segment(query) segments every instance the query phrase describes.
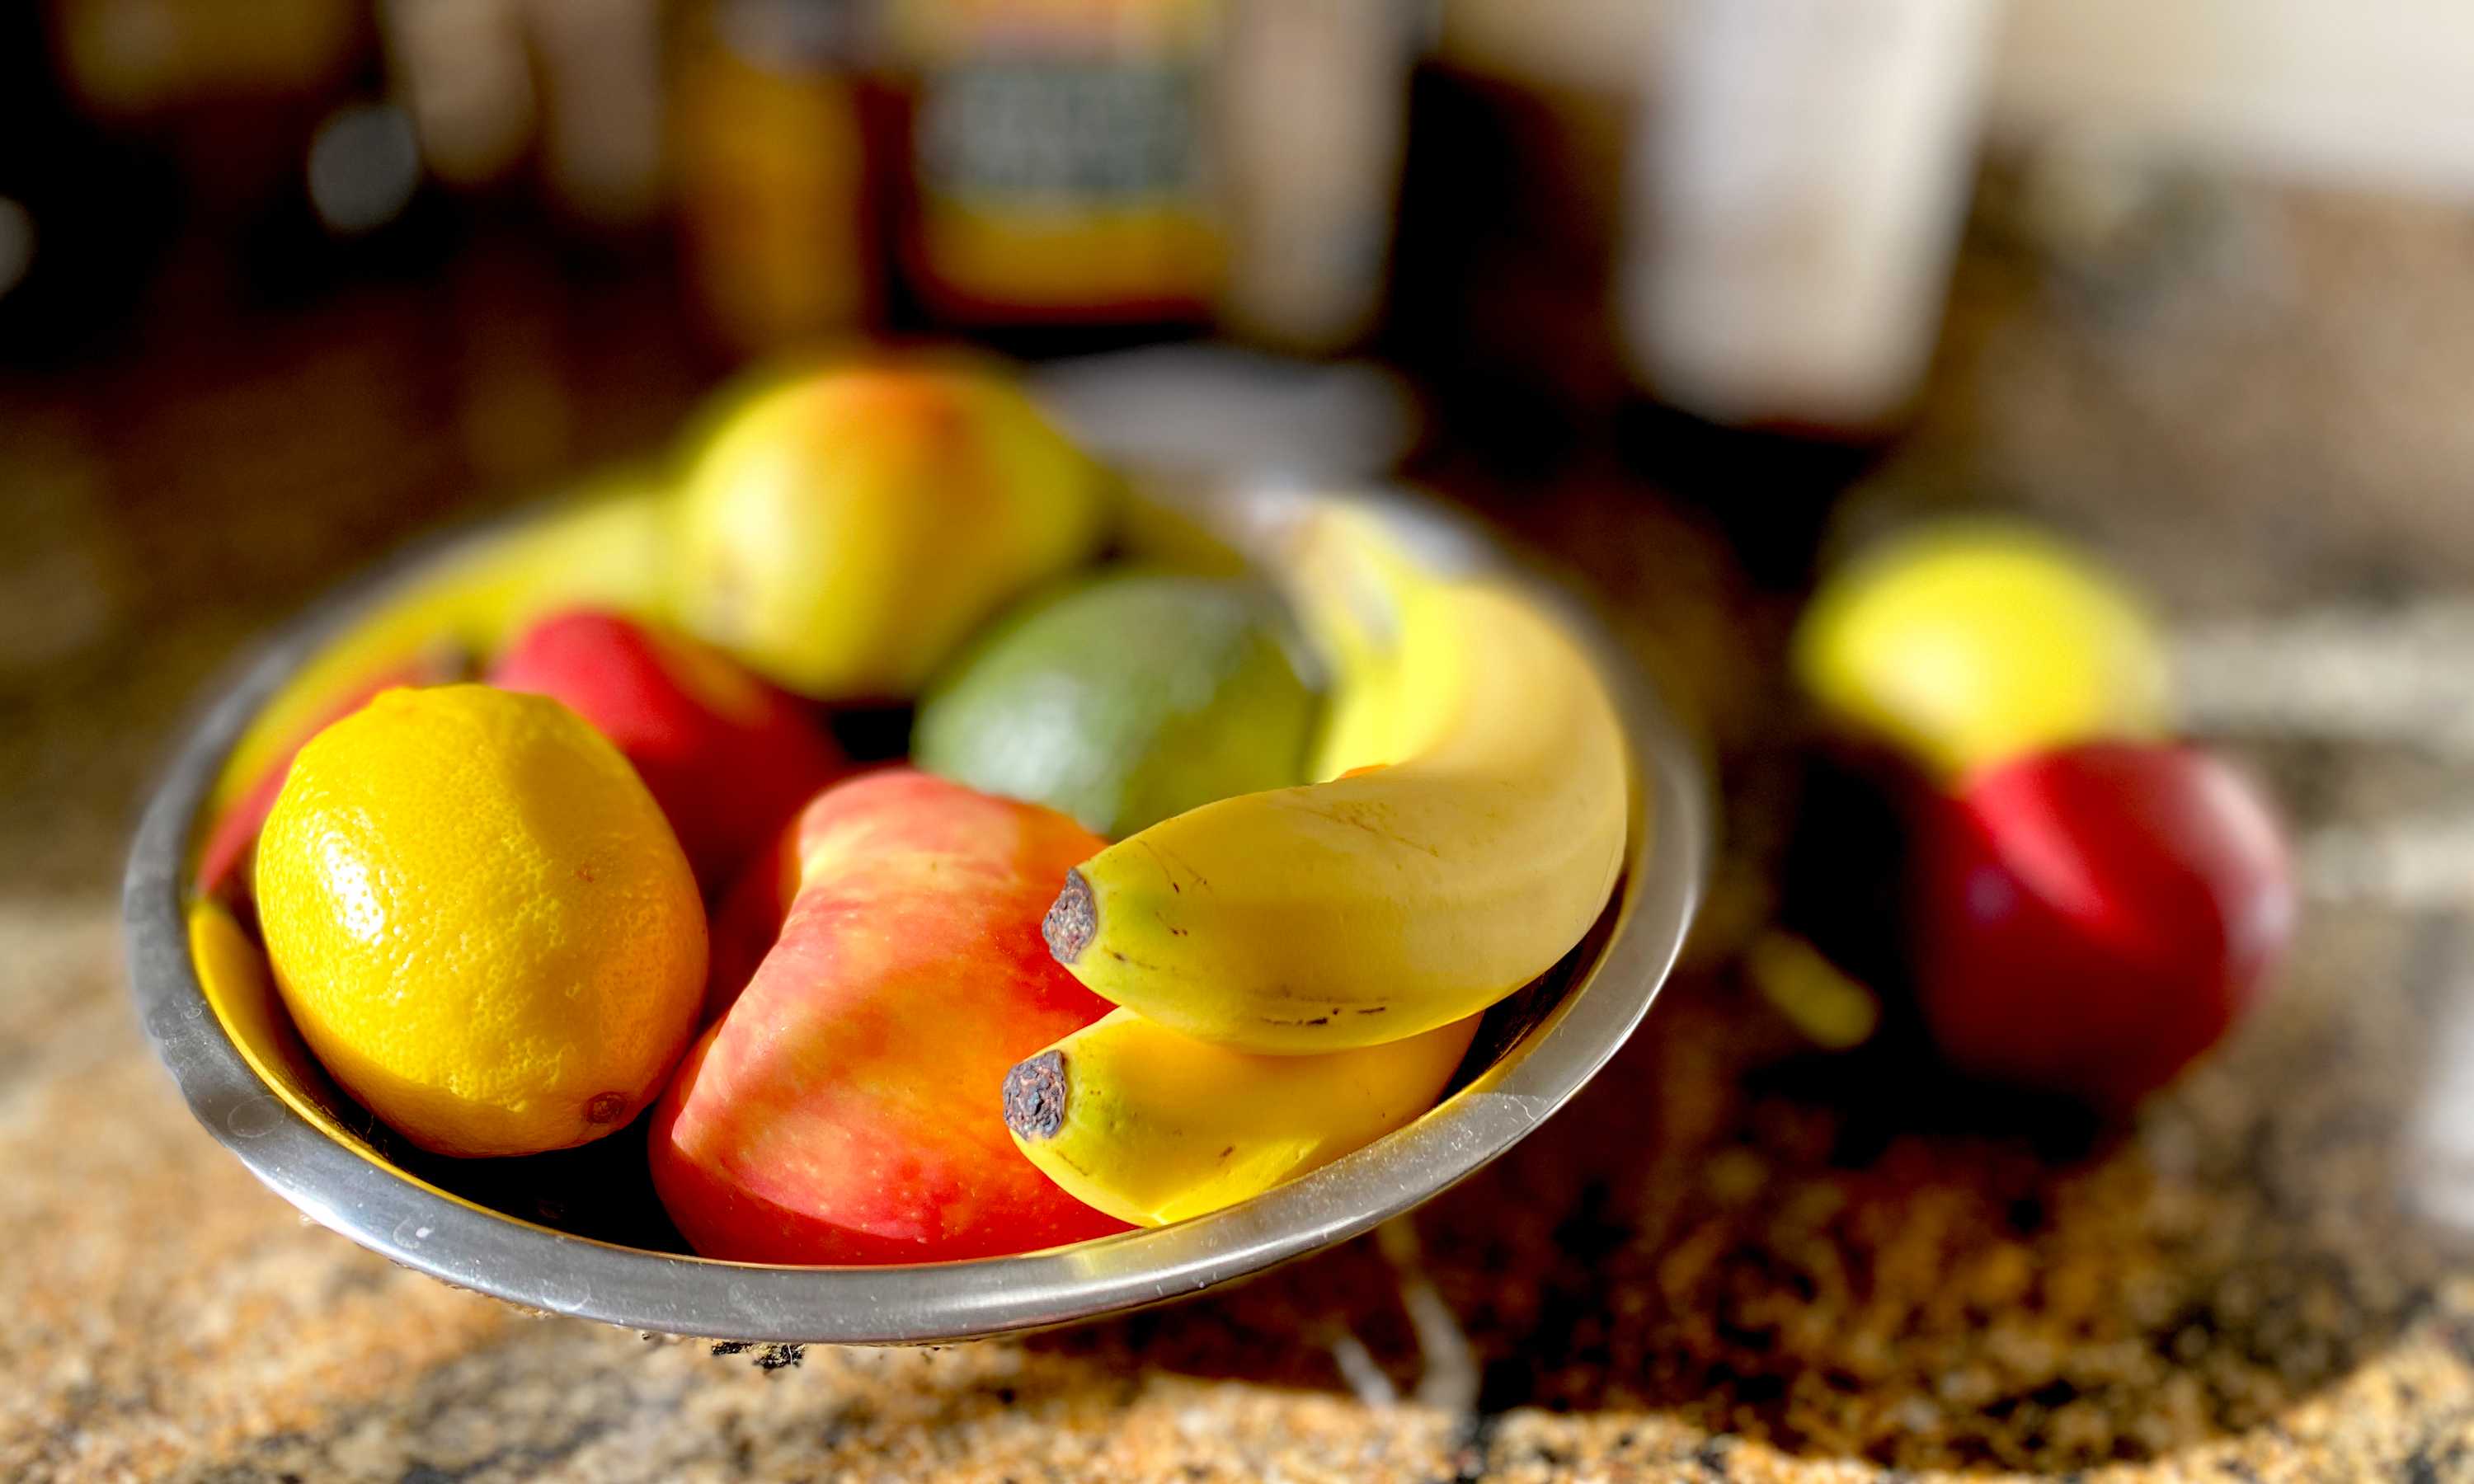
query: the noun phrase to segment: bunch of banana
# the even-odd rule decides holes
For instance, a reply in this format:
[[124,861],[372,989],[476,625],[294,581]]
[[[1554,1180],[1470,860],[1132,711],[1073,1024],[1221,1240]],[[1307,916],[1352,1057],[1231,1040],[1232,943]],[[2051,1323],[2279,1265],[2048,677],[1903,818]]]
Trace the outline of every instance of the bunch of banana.
[[1073,873],[1044,924],[1052,954],[1085,985],[1123,1009],[1018,1065],[1007,1088],[1007,1122],[1024,1153],[1079,1198],[1130,1221],[1157,1223],[1229,1204],[1349,1152],[1422,1112],[1448,1081],[1486,1009],[1555,965],[1603,910],[1621,865],[1629,813],[1625,747],[1612,704],[1589,661],[1559,623],[1503,585],[1425,572],[1367,512],[1334,504],[1310,516],[1288,574],[1300,613],[1337,682],[1313,783],[1220,801],[1159,823],[1096,855]]

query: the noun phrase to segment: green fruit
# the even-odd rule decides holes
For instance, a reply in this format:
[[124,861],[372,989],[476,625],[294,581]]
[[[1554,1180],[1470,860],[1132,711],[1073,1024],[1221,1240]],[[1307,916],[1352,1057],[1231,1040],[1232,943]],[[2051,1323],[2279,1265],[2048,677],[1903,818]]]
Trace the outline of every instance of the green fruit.
[[1271,593],[1250,583],[1137,572],[1106,576],[1010,613],[939,680],[920,706],[913,741],[914,763],[978,789],[1047,804],[1115,839],[1220,798],[1302,782],[1319,706],[1283,644],[1282,610]]

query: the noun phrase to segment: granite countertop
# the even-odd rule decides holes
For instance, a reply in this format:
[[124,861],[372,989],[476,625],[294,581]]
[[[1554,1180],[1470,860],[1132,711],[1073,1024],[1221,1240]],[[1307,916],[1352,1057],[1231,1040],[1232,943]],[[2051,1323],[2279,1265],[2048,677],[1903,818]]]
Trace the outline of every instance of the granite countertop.
[[[2066,245],[1979,228],[1922,420],[1846,507],[1856,525],[1962,491],[2050,512],[2149,581],[2176,630],[2195,723],[2257,767],[2294,819],[2309,911],[2277,994],[2227,1046],[2125,1129],[2057,1144],[1866,1059],[1814,1054],[1727,967],[1726,940],[1760,904],[1759,829],[1739,827],[1709,938],[1616,1064],[1514,1155],[1387,1233],[1198,1301],[1029,1340],[925,1349],[738,1352],[523,1313],[400,1269],[303,1220],[194,1127],[143,1043],[121,983],[114,876],[137,790],[186,702],[235,648],[352,563],[457,510],[657,443],[705,379],[658,286],[583,281],[517,254],[426,290],[376,288],[242,325],[194,318],[96,366],[0,382],[0,476],[12,534],[0,561],[0,1477],[220,1479],[1603,1479],[1875,1480],[1953,1469],[2147,1480],[2474,1479],[2474,1250],[2450,1224],[2474,1217],[2474,230],[2439,209],[2209,188],[2171,232]],[[1704,519],[1651,500],[1607,457],[1485,508],[1605,588],[1646,659],[1678,682],[1716,740],[1738,796],[1758,801],[1783,606],[1746,586]]]

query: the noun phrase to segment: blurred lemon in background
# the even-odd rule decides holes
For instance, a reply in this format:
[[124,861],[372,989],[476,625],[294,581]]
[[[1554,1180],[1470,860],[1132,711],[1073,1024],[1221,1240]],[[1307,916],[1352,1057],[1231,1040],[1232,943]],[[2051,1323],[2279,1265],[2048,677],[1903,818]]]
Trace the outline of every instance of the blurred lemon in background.
[[2138,601],[2120,582],[2078,549],[2034,528],[1992,519],[1931,526],[1891,539],[1824,583],[1797,631],[1792,660],[1801,683],[1835,721],[1904,750],[1945,778],[2043,748],[2103,738],[2150,739],[2168,730],[2168,669],[2162,643]]

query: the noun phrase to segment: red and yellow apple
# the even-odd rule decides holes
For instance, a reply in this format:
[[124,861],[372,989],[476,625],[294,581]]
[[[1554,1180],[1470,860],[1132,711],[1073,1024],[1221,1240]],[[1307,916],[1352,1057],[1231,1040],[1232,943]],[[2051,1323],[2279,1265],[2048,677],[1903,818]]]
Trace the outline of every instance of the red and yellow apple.
[[1124,1229],[1060,1190],[1017,1151],[1002,1118],[1000,1092],[1011,1065],[1110,1009],[1053,962],[1038,925],[1064,874],[1105,844],[1062,814],[1040,806],[993,798],[905,767],[852,778],[819,796],[800,817],[795,839],[796,888],[776,942],[727,1012],[691,1050],[662,1101],[651,1132],[651,1171],[663,1203],[694,1250],[712,1257],[799,1264],[897,1263],[975,1257],[1047,1248]]
[[799,839],[802,820],[794,817],[742,867],[738,880],[726,892],[711,913],[711,955],[704,1017],[709,1023],[727,1010],[770,951],[800,887]]
[[682,625],[799,694],[829,700],[910,698],[967,636],[1010,599],[1084,560],[1102,537],[1104,479],[1097,466],[1052,425],[1013,380],[957,359],[916,357],[864,362],[778,379],[731,402],[688,462],[677,505],[675,610]]

